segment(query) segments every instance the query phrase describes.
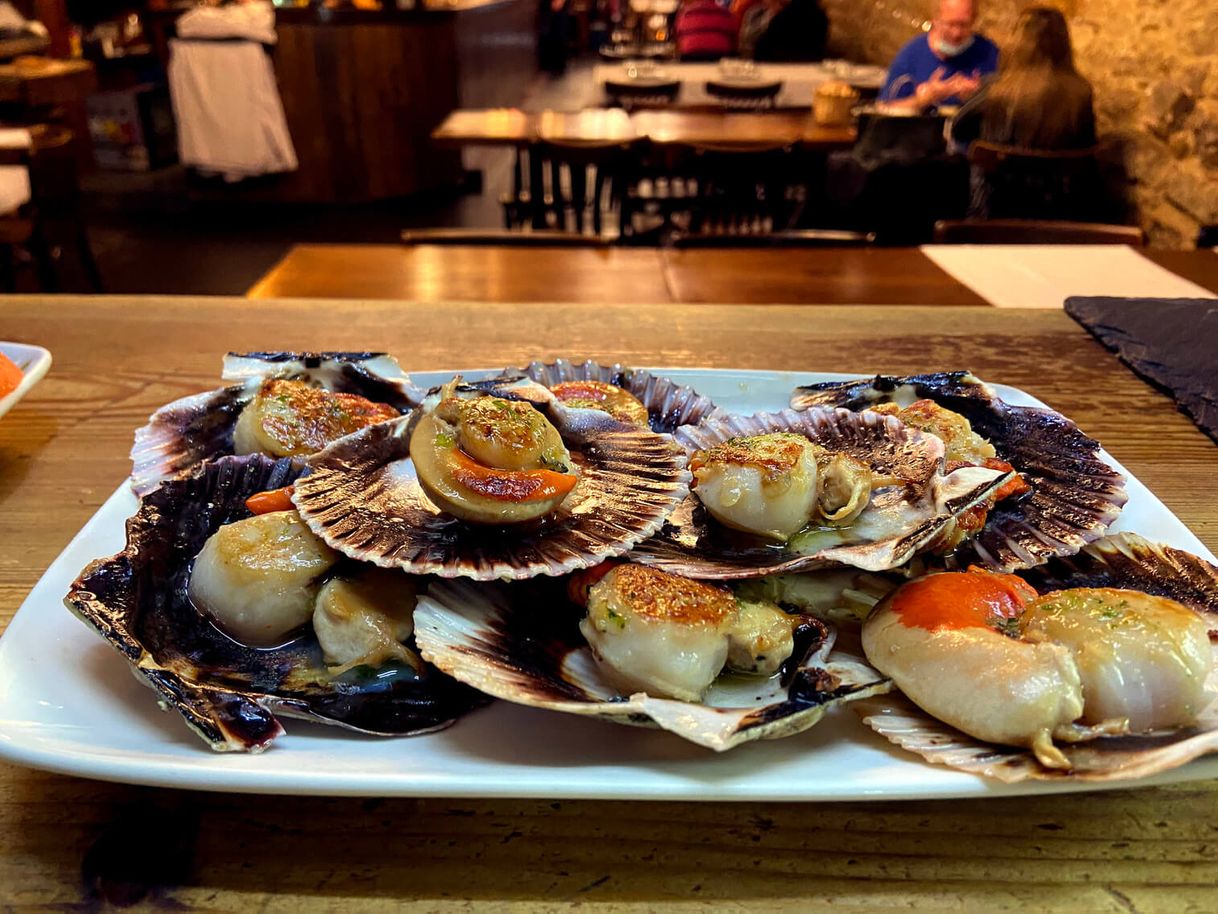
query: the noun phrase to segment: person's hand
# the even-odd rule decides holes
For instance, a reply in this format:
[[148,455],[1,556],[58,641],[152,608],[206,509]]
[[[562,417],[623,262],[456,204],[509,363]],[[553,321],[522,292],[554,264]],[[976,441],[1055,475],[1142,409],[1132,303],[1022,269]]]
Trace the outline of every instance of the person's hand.
[[954,82],[956,90],[949,94],[959,97],[962,101],[966,100],[975,94],[979,90],[981,83],[980,72],[975,70],[972,75],[967,75],[960,73],[953,76],[949,82]]
[[957,77],[944,78],[945,68],[939,67],[933,72],[928,80],[918,85],[915,90],[914,96],[919,105],[925,108],[939,104],[942,100],[955,94],[954,81]]

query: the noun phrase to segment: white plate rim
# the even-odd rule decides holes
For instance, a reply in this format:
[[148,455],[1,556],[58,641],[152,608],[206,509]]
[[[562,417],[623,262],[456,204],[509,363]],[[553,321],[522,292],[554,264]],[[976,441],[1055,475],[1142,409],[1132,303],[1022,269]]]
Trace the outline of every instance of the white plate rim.
[[[121,675],[126,662],[60,607],[62,596],[85,562],[115,550],[95,551],[98,536],[121,544],[122,522],[136,503],[124,481],[55,560],[23,603],[0,640],[0,759],[62,774],[143,785],[240,793],[344,796],[742,801],[837,801],[962,798],[1095,791],[1218,777],[1218,755],[1147,779],[1109,783],[1035,782],[1007,785],[928,764],[891,746],[865,728],[848,707],[799,737],[743,746],[721,756],[691,747],[672,735],[593,721],[569,722],[569,716],[498,703],[435,735],[393,740],[349,736],[333,729],[285,721],[288,733],[263,755],[221,755],[210,752],[172,713],[158,714],[152,696]],[[94,658],[102,663],[109,690],[89,681],[86,666],[66,668],[66,675],[79,678],[84,710],[151,729],[154,746],[93,743],[87,729],[58,726],[43,712],[28,713],[27,705],[51,684],[65,684],[58,665],[28,659],[44,651],[48,640],[75,652],[86,641]],[[551,739],[575,728],[584,742],[637,746],[647,761],[622,765],[620,758],[584,758],[582,745],[545,746],[539,760],[518,765],[517,758],[468,759],[468,752],[454,752],[449,769],[417,760],[424,740],[483,745],[516,739],[505,751],[528,753],[533,746],[519,737],[528,732]],[[653,368],[730,406],[734,385],[747,400],[750,383],[791,391],[796,385],[829,379],[867,377],[835,373]],[[1103,456],[1127,477],[1131,501],[1172,531],[1165,541],[1214,561],[1214,555],[1147,489],[1106,452]],[[812,758],[832,762],[858,752],[881,759],[877,767],[833,781],[794,781],[782,766],[792,762],[796,772]],[[994,384],[1008,402],[1044,405],[1021,390]],[[415,381],[426,386],[452,376],[453,372],[415,373]],[[757,757],[779,757],[779,775],[767,777]],[[114,692],[125,680],[135,700]],[[752,409],[773,409],[783,404],[768,400]],[[13,681],[32,669],[32,680]],[[467,378],[488,373],[465,369]]]
[[0,340],[0,350],[22,370],[23,378],[17,387],[7,395],[0,399],[0,417],[2,417],[26,395],[30,389],[44,377],[52,364],[51,352],[41,346]]

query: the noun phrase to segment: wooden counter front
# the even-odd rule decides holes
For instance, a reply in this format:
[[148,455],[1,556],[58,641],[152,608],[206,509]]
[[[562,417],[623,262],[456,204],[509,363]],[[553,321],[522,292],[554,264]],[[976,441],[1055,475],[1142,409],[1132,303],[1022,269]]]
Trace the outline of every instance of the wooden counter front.
[[272,195],[277,199],[307,202],[353,202],[392,198],[455,184],[462,172],[459,153],[435,148],[428,137],[450,111],[462,106],[518,105],[535,70],[535,3],[530,0],[463,0],[457,5],[439,3],[411,11],[280,9],[277,18],[279,44],[272,53],[287,120],[300,162],[299,170],[276,184]]

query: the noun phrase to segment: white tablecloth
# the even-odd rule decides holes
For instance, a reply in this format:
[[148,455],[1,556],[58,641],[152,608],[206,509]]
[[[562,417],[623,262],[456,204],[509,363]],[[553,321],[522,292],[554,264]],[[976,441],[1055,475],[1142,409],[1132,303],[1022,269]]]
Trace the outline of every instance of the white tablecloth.
[[1130,247],[1122,245],[926,245],[921,250],[941,268],[997,307],[1062,308],[1065,298],[1076,295],[1099,296],[1183,298],[1211,298],[1213,293],[1152,262]]
[[[29,201],[31,194],[28,170],[20,166],[0,166],[0,215],[10,213]],[[32,140],[27,129],[0,129],[0,148],[28,148]]]

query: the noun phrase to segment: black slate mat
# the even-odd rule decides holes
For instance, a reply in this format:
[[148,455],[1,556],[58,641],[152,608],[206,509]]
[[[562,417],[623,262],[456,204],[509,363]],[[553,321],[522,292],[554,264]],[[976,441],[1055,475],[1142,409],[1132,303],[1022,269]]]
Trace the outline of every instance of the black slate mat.
[[1141,299],[1102,297],[1071,297],[1065,301],[1065,311],[1142,377],[1170,394],[1180,409],[1186,413],[1214,440],[1218,442],[1218,299]]

